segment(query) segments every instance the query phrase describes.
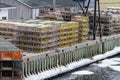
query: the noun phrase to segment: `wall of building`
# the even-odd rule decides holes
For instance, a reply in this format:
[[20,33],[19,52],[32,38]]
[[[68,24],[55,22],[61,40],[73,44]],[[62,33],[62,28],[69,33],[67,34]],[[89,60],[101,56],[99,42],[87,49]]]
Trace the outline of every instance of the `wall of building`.
[[41,10],[37,9],[32,9],[32,18],[34,19],[38,16],[40,15],[39,12]]
[[[101,9],[104,9],[108,7],[120,7],[120,0],[100,0],[100,5]],[[94,6],[94,0],[91,0],[90,5],[91,8],[95,7]],[[88,0],[87,0],[85,4],[86,6],[88,1]],[[78,8],[79,9],[80,9],[79,5]],[[82,3],[81,2],[81,4],[82,4]]]
[[0,21],[3,17],[7,17],[5,18],[8,19],[8,9],[0,9]]
[[28,19],[32,18],[32,9],[19,2],[16,0],[0,0],[0,3],[4,3],[15,6],[16,8],[17,9],[12,9],[8,11],[9,15],[8,13],[8,19]]
[[75,7],[68,6],[66,7],[62,7],[56,8],[56,11],[60,12],[58,11],[65,12],[63,11],[73,12],[77,12],[77,8]]
[[103,9],[109,7],[120,7],[120,0],[100,0],[102,10]]

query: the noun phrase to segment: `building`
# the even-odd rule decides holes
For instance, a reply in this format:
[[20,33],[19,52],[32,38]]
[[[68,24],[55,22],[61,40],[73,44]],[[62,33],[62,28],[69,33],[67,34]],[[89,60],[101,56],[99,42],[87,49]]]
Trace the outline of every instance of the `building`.
[[[100,0],[100,5],[101,9],[104,9],[110,7],[120,7],[120,0]],[[90,3],[90,7],[93,8],[94,6],[95,1],[94,3],[94,1],[96,0],[91,0]],[[85,1],[88,2],[88,0]],[[87,5],[87,3],[84,4]]]
[[120,7],[120,0],[100,0],[101,5],[101,9],[104,9],[108,7]]
[[8,19],[28,19],[33,18],[33,11],[35,14],[35,10],[36,12],[37,10],[30,6],[24,3],[20,0],[0,0],[0,3],[3,3],[11,5],[16,7],[17,8],[13,10],[9,10],[8,13]]
[[[40,15],[40,8],[46,6],[53,6],[53,0],[0,0],[0,3],[3,3],[11,5],[16,7],[17,8],[13,10],[9,10],[8,13],[8,19],[29,19],[34,18]],[[58,6],[75,6],[77,3],[71,0],[56,0],[55,5]]]
[[12,6],[7,4],[0,3],[0,20],[3,19],[8,19],[8,10],[13,9],[14,9],[16,8]]

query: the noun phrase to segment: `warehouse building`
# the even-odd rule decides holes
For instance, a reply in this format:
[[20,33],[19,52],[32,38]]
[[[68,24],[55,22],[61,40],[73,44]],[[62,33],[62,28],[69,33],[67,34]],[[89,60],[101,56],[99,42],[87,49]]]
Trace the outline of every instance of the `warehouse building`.
[[0,20],[3,19],[8,19],[8,10],[14,9],[16,8],[12,6],[7,4],[0,3]]
[[[8,13],[8,19],[29,19],[33,18],[33,19],[40,15],[40,8],[46,6],[52,6],[53,8],[53,0],[0,0],[0,3],[3,3],[11,5],[16,7],[17,8],[13,10],[9,10]],[[69,7],[72,6],[72,9],[76,4],[77,3],[71,0],[66,0],[60,1],[62,0],[56,0],[55,5],[57,6],[61,5],[59,6],[69,6]],[[69,10],[68,7],[66,9]],[[52,10],[51,7],[50,10]],[[73,8],[72,10],[74,11]]]

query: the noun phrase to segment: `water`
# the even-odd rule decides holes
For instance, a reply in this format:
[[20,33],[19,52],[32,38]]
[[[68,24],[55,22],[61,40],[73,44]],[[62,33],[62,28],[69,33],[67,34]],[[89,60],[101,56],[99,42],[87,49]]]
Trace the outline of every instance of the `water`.
[[[120,68],[120,55],[115,56],[117,57],[113,57],[119,59],[117,60],[113,60],[116,62],[112,62],[113,58],[109,58],[110,60],[109,62],[108,60],[106,65],[106,63],[102,63],[106,66],[102,67],[98,66],[99,63],[99,65],[103,62],[101,61],[97,63],[92,64],[89,66],[82,68],[80,68],[76,70],[65,74],[60,76],[58,76],[51,80],[80,80],[79,77],[81,76],[77,75],[76,75],[71,74],[77,71],[85,70],[94,72],[94,76],[93,74],[90,78],[92,77],[93,78],[89,80],[120,80],[120,72],[112,69],[113,68],[111,68],[108,66],[114,66],[112,67],[117,66],[117,68]],[[106,61],[102,61],[105,62],[107,62]],[[83,80],[85,80],[84,78]],[[110,62],[110,65],[109,64]]]

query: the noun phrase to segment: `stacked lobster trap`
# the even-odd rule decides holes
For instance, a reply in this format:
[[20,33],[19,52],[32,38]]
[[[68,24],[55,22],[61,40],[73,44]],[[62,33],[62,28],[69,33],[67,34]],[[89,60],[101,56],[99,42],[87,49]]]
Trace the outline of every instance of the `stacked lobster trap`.
[[77,21],[79,24],[79,43],[84,42],[86,42],[88,39],[89,34],[88,36],[89,28],[89,18],[87,17],[78,16],[74,16],[72,20],[75,21]]
[[59,47],[63,47],[62,48],[64,47],[71,46],[78,43],[78,38],[79,28],[79,24],[76,22],[62,22],[62,23],[60,27],[60,36],[59,34],[60,38],[60,42]]
[[13,39],[15,37],[16,33],[16,25],[11,22],[1,21],[0,24],[0,35],[7,39]]
[[[44,20],[42,21],[36,22],[40,24],[29,24],[24,23],[17,25],[17,34],[15,38],[16,46],[28,52],[37,52],[35,53],[43,52],[56,49],[59,48],[61,48],[73,45],[78,43],[78,39],[79,25],[77,22],[73,22],[61,21],[50,21],[46,20],[44,21]],[[26,21],[24,22],[28,22],[32,23],[32,21]]]
[[4,39],[5,38],[0,37],[0,80],[22,80],[22,51],[17,48],[12,44]]
[[[21,20],[14,22],[10,21],[6,21],[5,24],[7,25],[10,24],[15,26],[12,26],[12,29],[15,30],[14,34],[15,34],[12,39],[13,39],[14,44],[21,49],[28,52],[36,52],[34,53],[45,52],[51,50],[57,49],[58,48],[62,48],[74,45],[78,43],[79,42],[84,42],[86,41],[88,36],[87,37],[88,27],[88,19],[84,17],[80,17],[79,20],[79,22],[71,21],[65,21],[45,20],[41,19],[35,20],[25,20],[19,21]],[[8,31],[8,33],[12,33],[12,31]],[[5,23],[4,22],[1,21],[1,23]],[[1,33],[3,33],[2,30]]]
[[[120,32],[120,13],[119,15],[120,9],[112,7],[110,8],[108,8],[102,11],[101,10],[101,14],[100,21],[101,25],[100,27],[98,26],[97,25],[96,31],[97,29],[96,33],[99,37],[100,34],[100,28],[101,26],[101,30],[103,36],[109,36],[113,34],[119,34]],[[93,26],[93,22],[94,18],[93,14],[89,16],[90,22],[90,26]],[[98,24],[98,17],[97,15],[97,19],[96,23]],[[89,30],[92,31],[92,30],[93,29]]]

